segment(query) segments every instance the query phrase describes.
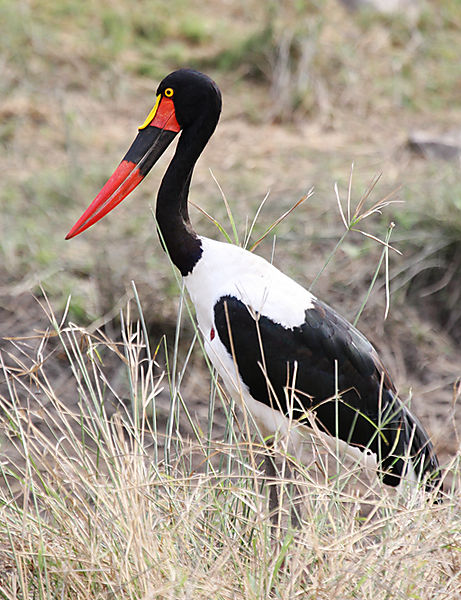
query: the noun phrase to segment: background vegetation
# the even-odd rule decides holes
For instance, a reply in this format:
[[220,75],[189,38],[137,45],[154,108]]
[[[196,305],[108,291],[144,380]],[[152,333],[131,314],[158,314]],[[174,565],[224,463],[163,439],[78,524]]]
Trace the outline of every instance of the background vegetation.
[[[453,131],[461,128],[461,9],[458,0],[416,1],[417,11],[385,15],[371,10],[349,11],[337,0],[291,2],[105,1],[3,0],[0,4],[0,170],[0,333],[5,376],[1,391],[6,416],[1,441],[5,462],[15,475],[4,473],[2,548],[8,577],[1,589],[4,597],[68,597],[108,597],[121,591],[134,597],[289,597],[308,592],[314,597],[375,597],[385,564],[394,564],[397,583],[408,577],[414,588],[386,587],[384,597],[453,597],[459,565],[460,529],[452,503],[441,509],[420,509],[420,521],[387,498],[377,508],[379,527],[360,529],[361,519],[328,484],[305,493],[312,507],[336,507],[330,523],[315,521],[319,529],[302,529],[293,544],[282,537],[276,554],[256,565],[252,559],[270,554],[271,539],[257,503],[248,503],[257,491],[244,472],[242,486],[217,487],[212,479],[184,484],[161,470],[160,501],[133,501],[144,521],[113,533],[114,547],[83,529],[63,540],[59,562],[53,563],[58,533],[71,530],[64,517],[108,505],[114,489],[148,488],[160,471],[135,471],[135,479],[105,479],[108,493],[98,506],[97,475],[91,464],[83,476],[69,457],[62,479],[43,458],[45,440],[37,451],[27,441],[47,415],[78,414],[85,396],[78,387],[84,362],[70,369],[68,352],[44,303],[45,291],[59,322],[67,306],[67,320],[92,333],[102,326],[97,348],[106,380],[104,417],[90,436],[96,446],[113,435],[96,433],[122,402],[132,402],[133,386],[126,374],[126,354],[107,340],[121,341],[120,311],[134,294],[131,281],[135,280],[153,353],[165,334],[171,351],[170,385],[155,390],[160,429],[171,420],[171,382],[180,374],[182,395],[194,421],[215,440],[227,435],[225,411],[217,406],[216,429],[207,431],[210,378],[200,351],[187,355],[194,328],[186,317],[180,344],[174,344],[180,294],[174,276],[158,242],[150,209],[169,154],[134,195],[94,229],[68,243],[63,237],[117,165],[151,107],[158,80],[179,66],[192,66],[208,73],[219,83],[225,99],[221,124],[198,165],[192,188],[192,200],[230,229],[217,180],[232,210],[241,239],[263,198],[269,194],[253,231],[253,241],[314,186],[316,192],[276,228],[275,264],[307,286],[315,280],[314,291],[351,320],[358,314],[382,255],[382,245],[358,232],[350,231],[324,270],[325,263],[344,233],[334,183],[345,207],[353,162],[351,197],[353,209],[382,172],[365,206],[389,197],[398,201],[360,223],[359,228],[382,239],[393,221],[391,244],[403,254],[389,253],[390,312],[386,320],[385,268],[381,268],[358,327],[375,342],[404,396],[412,390],[412,405],[431,432],[442,461],[450,466],[448,480],[456,485],[458,398],[461,357],[461,192],[460,155],[449,162],[414,150],[407,143],[412,130]],[[155,536],[142,541],[115,584],[112,570],[131,554],[125,543],[152,526]],[[219,238],[221,232],[194,208],[191,215],[198,231]],[[192,546],[176,556],[185,531],[199,531],[206,522],[206,545],[191,534]],[[238,527],[218,519],[221,502],[242,514]],[[152,523],[164,522],[166,512],[176,523],[173,538],[162,537]],[[136,441],[126,456],[147,451],[138,439],[138,422],[126,424]],[[162,546],[171,553],[161,576],[163,588],[155,595]],[[54,394],[47,394],[32,376],[42,368]],[[270,234],[256,251],[270,258],[275,240]],[[179,432],[186,438],[193,428],[181,407]],[[81,460],[87,446],[71,441],[69,456]],[[101,473],[108,473],[113,452],[104,445]],[[327,547],[344,549],[343,561],[328,559]],[[200,526],[184,517],[185,505],[191,518],[207,505]],[[21,429],[23,414],[10,407],[30,407],[28,427]],[[162,504],[163,493],[182,495],[179,503]],[[80,476],[84,492],[63,493]],[[216,573],[216,589],[186,587],[214,581],[209,572]],[[75,562],[84,546],[94,549],[78,567]],[[391,545],[411,530],[415,533],[405,546]],[[353,583],[341,589],[334,586],[346,572]],[[55,445],[63,426],[60,421],[52,426]],[[223,584],[238,572],[241,577],[232,588]],[[105,512],[101,527],[118,519]],[[43,496],[31,509],[27,499]],[[17,392],[7,383],[18,376]],[[424,557],[410,561],[424,547]],[[154,386],[162,371],[156,366]],[[22,449],[10,441],[17,435]],[[146,547],[159,549],[147,557]],[[182,465],[181,478],[190,472]]]

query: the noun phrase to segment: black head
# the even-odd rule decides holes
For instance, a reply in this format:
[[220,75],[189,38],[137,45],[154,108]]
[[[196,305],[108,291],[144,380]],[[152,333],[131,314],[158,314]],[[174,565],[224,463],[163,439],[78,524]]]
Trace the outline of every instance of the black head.
[[157,95],[170,97],[174,104],[176,118],[182,130],[188,127],[194,122],[206,116],[210,121],[215,119],[214,128],[215,127],[221,111],[222,103],[221,93],[215,82],[211,78],[204,74],[189,68],[183,68],[173,72],[163,79],[157,89]]

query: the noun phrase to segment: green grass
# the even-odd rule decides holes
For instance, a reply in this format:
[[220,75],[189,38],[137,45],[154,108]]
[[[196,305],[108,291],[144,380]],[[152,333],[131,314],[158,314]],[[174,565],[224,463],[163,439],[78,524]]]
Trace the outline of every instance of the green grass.
[[[443,12],[427,4],[417,20],[344,11],[335,0],[288,4],[251,2],[248,6],[209,5],[206,11],[200,3],[171,2],[105,3],[39,0],[32,7],[26,2],[3,2],[0,7],[4,30],[0,50],[6,68],[0,84],[4,100],[1,107],[0,136],[4,160],[0,190],[1,232],[0,259],[9,276],[30,282],[37,273],[58,272],[58,277],[42,283],[62,307],[71,288],[80,298],[88,297],[79,310],[88,322],[99,316],[98,291],[94,285],[88,295],[87,276],[97,268],[97,255],[80,240],[78,254],[61,240],[76,217],[90,201],[130,143],[133,132],[149,108],[157,82],[170,70],[186,64],[205,68],[220,82],[224,93],[224,119],[235,121],[234,131],[248,131],[248,137],[227,142],[228,133],[216,134],[217,145],[229,151],[213,153],[202,166],[205,173],[210,165],[230,200],[243,216],[253,212],[268,190],[272,191],[267,204],[270,220],[292,204],[314,184],[316,191],[310,215],[302,218],[317,223],[315,235],[324,230],[336,237],[322,206],[334,207],[333,181],[347,181],[350,162],[360,156],[356,171],[361,185],[382,168],[387,187],[404,182],[408,172],[400,168],[397,156],[387,168],[381,164],[390,151],[386,145],[379,151],[382,138],[375,140],[372,159],[357,143],[356,124],[347,125],[356,113],[360,115],[365,140],[369,134],[365,124],[378,113],[385,127],[398,132],[400,124],[432,109],[440,119],[460,106],[456,85],[459,9],[457,1],[444,3]],[[265,147],[273,132],[253,130],[273,118],[302,125],[316,120],[346,134],[346,147],[311,146],[312,132],[293,138],[288,146],[274,142],[266,153]],[[429,165],[419,170],[421,185],[414,193],[424,193],[428,178],[442,201],[436,203],[440,218],[426,222],[429,228],[451,227],[450,190],[459,183],[456,166],[448,167],[446,181],[439,180]],[[114,220],[110,237],[125,247],[128,236],[140,235],[152,197],[147,184],[128,217],[132,225],[122,230]],[[133,278],[132,249],[120,257],[118,248],[108,250],[114,299],[125,292],[123,282]],[[200,188],[193,187],[204,209],[216,215],[217,191],[211,178],[202,174]],[[311,45],[312,55],[303,72],[309,83],[306,89],[295,84],[305,42]],[[286,75],[277,60],[285,35],[290,41]],[[287,269],[309,281],[317,272],[303,273],[286,257]],[[402,211],[400,221],[413,220],[418,211]],[[143,271],[143,263],[134,261],[134,272]],[[165,288],[155,291],[164,296]]]

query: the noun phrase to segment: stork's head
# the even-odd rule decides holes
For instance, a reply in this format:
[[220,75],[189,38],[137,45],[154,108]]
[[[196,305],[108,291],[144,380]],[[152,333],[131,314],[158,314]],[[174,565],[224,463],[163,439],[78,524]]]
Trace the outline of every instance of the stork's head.
[[139,127],[137,136],[117,168],[96,197],[67,235],[66,240],[74,237],[82,232],[98,221],[113,209],[138,185],[151,169],[178,133],[196,126],[198,135],[202,135],[208,139],[215,129],[221,108],[221,95],[217,86],[208,76],[190,69],[180,69],[168,75],[158,86],[155,104],[145,120]]

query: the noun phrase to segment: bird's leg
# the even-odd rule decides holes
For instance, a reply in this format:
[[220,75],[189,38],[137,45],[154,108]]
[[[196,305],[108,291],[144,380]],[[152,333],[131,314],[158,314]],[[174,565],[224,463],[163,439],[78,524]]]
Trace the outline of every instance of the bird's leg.
[[293,528],[300,529],[302,528],[302,518],[301,514],[302,508],[302,487],[296,481],[296,467],[289,463],[287,463],[287,476],[289,483],[289,489],[288,493],[290,500],[290,512],[289,510],[290,523]]
[[288,460],[284,461],[281,470],[277,467],[275,459],[276,454],[274,450],[274,440],[267,443],[266,448],[264,469],[266,482],[269,487],[269,503],[270,517],[274,528],[280,529],[282,522],[284,501],[289,501],[288,516],[288,524],[299,529],[302,523],[300,511],[301,507],[300,497],[301,497],[299,486],[295,483],[295,469]]
[[273,525],[279,524],[280,518],[280,511],[278,487],[280,476],[280,474],[275,463],[275,454],[273,446],[274,444],[272,439],[271,441],[267,443],[264,459],[265,482],[269,490],[269,505],[270,517]]

